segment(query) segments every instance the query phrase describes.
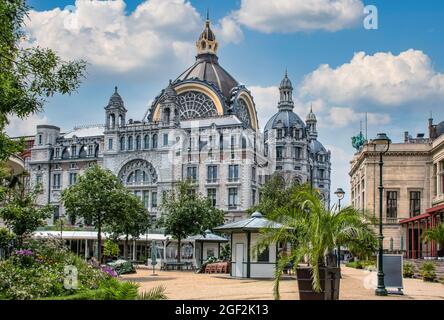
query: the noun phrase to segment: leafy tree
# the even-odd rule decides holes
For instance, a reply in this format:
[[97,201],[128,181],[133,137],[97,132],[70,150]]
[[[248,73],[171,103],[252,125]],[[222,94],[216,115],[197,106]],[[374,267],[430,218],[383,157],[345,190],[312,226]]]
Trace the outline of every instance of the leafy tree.
[[98,259],[100,263],[102,256],[101,250],[102,240],[101,233],[104,227],[110,227],[115,223],[115,219],[121,215],[122,205],[122,193],[125,192],[125,188],[119,179],[109,170],[103,169],[96,164],[86,170],[79,178],[77,183],[62,191],[62,200],[71,219],[74,219],[78,217],[82,218],[97,229],[98,247]]
[[429,242],[430,241],[434,241],[438,243],[440,248],[439,252],[438,250],[438,255],[440,256],[444,256],[444,224],[441,223],[435,227],[426,231],[423,235],[422,237],[425,241]]
[[33,232],[39,227],[45,225],[45,220],[50,217],[54,210],[53,206],[49,205],[43,206],[38,206],[36,203],[36,199],[39,193],[39,190],[28,190],[23,184],[18,187],[9,189],[5,198],[4,206],[0,208],[0,218],[4,220],[5,224],[14,232],[18,239],[19,246],[21,245],[24,238]]
[[124,259],[128,258],[128,241],[130,236],[135,239],[139,237],[141,233],[146,233],[150,225],[150,218],[149,214],[138,197],[126,189],[122,189],[119,194],[120,198],[120,205],[119,214],[116,215],[109,228],[116,238],[121,235],[125,235],[124,246]]
[[261,201],[249,209],[247,210],[250,214],[256,211],[260,211],[263,215],[267,216],[273,212],[277,208],[287,206],[291,206],[290,200],[292,194],[298,186],[297,184],[286,185],[284,180],[278,175],[274,175],[260,188],[259,192],[261,193]]
[[107,239],[104,244],[104,245],[103,255],[106,257],[116,257],[119,253],[120,250],[119,247],[118,243],[116,241],[109,239]]
[[224,219],[224,212],[212,206],[211,200],[195,192],[195,188],[188,180],[180,183],[171,191],[166,193],[162,200],[161,210],[163,214],[159,220],[159,225],[165,228],[165,234],[170,234],[178,240],[178,260],[180,263],[181,255],[181,241],[190,235],[203,234],[205,230],[214,228],[214,227],[223,223]]
[[75,61],[64,61],[52,50],[38,47],[24,48],[22,44],[26,37],[23,28],[26,22],[27,14],[30,9],[25,0],[0,1],[0,127],[0,160],[4,160],[22,149],[24,141],[18,142],[12,141],[5,133],[5,128],[11,115],[16,115],[20,118],[24,118],[34,113],[41,111],[47,98],[57,93],[64,94],[70,94],[77,89],[86,69],[86,64],[83,60]]
[[366,238],[375,237],[370,224],[362,212],[351,207],[344,207],[339,212],[333,211],[326,207],[319,194],[316,190],[311,190],[309,186],[304,185],[296,188],[289,200],[293,203],[293,207],[285,206],[278,208],[270,215],[269,219],[281,223],[284,227],[276,229],[268,228],[262,230],[264,236],[258,246],[268,245],[275,242],[291,243],[291,251],[287,254],[281,253],[276,270],[274,290],[275,298],[279,300],[279,289],[280,277],[285,267],[290,263],[296,266],[303,258],[307,258],[312,273],[313,287],[315,291],[321,291],[320,267],[325,266],[325,259],[337,246],[347,246],[353,243],[356,238]]

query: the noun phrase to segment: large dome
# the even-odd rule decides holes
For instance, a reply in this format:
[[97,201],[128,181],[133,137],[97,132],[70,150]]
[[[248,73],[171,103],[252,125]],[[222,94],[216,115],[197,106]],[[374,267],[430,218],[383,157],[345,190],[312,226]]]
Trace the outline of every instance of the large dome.
[[265,132],[272,129],[279,128],[285,128],[296,127],[305,128],[305,124],[297,114],[292,111],[288,110],[284,110],[277,112],[275,115],[270,118],[266,125],[264,130]]
[[196,58],[196,62],[190,67],[181,74],[174,82],[195,79],[212,83],[218,87],[223,94],[225,99],[228,101],[231,95],[230,96],[231,89],[238,86],[239,84],[227,71],[218,64],[218,57],[213,54],[203,53],[205,54],[199,54]]

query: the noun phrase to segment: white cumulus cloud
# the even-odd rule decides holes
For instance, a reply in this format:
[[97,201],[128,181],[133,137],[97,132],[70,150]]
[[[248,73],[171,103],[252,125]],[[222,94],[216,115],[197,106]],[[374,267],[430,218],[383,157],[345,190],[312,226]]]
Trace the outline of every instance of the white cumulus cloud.
[[191,49],[197,36],[203,25],[200,15],[188,1],[182,0],[149,0],[142,2],[129,16],[125,12],[126,5],[124,0],[105,1],[91,0],[77,0],[74,6],[69,6],[62,10],[58,8],[41,12],[31,11],[27,23],[27,30],[29,34],[29,41],[25,45],[37,45],[54,49],[63,57],[67,59],[85,59],[93,65],[113,71],[123,72],[143,67],[157,66],[161,61],[176,61],[183,58],[183,54],[189,54],[191,59],[194,53]]
[[6,129],[6,133],[11,137],[15,137],[22,136],[31,135],[35,134],[36,126],[39,125],[48,123],[48,119],[45,115],[34,114],[24,119],[19,118],[15,115],[9,117],[9,123]]
[[242,0],[240,9],[232,13],[237,22],[252,29],[267,33],[288,33],[304,31],[319,30],[334,31],[355,26],[363,16],[363,4],[361,0],[255,0]]
[[[365,119],[365,113],[357,112],[351,108],[345,107],[333,107],[329,109],[329,123],[336,127],[344,127],[356,123]],[[390,123],[391,118],[388,114],[382,113],[367,113],[367,118],[368,124],[375,125],[384,125]]]
[[337,67],[333,68],[326,64],[322,65],[306,76],[301,86],[300,95],[304,97],[320,97],[334,104],[352,104],[358,102],[373,102],[385,106],[398,106],[404,103],[423,100],[444,99],[444,74],[435,70],[430,59],[426,54],[418,50],[410,49],[397,55],[387,52],[379,52],[369,56],[363,52],[355,53],[351,61]]

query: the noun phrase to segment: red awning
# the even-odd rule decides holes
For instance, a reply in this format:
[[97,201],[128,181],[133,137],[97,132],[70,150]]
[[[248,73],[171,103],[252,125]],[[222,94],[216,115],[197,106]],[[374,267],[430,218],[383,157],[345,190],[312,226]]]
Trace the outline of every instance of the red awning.
[[443,204],[433,207],[427,209],[426,212],[429,213],[434,213],[441,210],[444,210],[444,204]]
[[414,217],[402,220],[398,223],[403,224],[416,221],[431,217],[432,215],[429,213],[425,213]]

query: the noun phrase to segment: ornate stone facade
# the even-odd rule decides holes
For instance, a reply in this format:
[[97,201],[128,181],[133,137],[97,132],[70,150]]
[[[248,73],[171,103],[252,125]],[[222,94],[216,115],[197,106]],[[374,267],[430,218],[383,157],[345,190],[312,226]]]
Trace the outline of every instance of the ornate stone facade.
[[52,203],[58,207],[54,219],[66,214],[59,202],[60,191],[76,182],[77,175],[82,173],[90,164],[97,163],[115,173],[142,201],[153,217],[157,217],[163,194],[179,181],[189,178],[195,182],[197,191],[211,198],[215,206],[227,211],[226,220],[231,221],[243,218],[247,209],[260,200],[259,187],[273,174],[279,174],[287,181],[312,182],[314,188],[319,188],[327,201],[329,200],[330,177],[330,154],[317,139],[316,118],[312,112],[308,115],[306,125],[293,111],[291,83],[286,74],[281,85],[281,98],[278,105],[279,112],[269,120],[263,135],[259,130],[255,103],[249,90],[238,82],[218,63],[216,38],[207,20],[204,31],[196,44],[198,50],[195,63],[167,86],[154,100],[150,108],[140,121],[126,120],[127,109],[116,87],[105,109],[105,125],[79,127],[68,133],[61,133],[59,128],[54,126],[38,126],[30,164],[31,168],[31,180],[42,185],[43,191],[39,199],[39,203]]

